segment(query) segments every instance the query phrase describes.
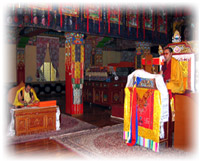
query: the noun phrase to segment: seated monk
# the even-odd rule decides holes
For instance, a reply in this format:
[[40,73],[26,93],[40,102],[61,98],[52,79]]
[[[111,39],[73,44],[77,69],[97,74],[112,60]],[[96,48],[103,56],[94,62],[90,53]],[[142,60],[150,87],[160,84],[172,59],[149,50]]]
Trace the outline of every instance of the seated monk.
[[37,97],[35,92],[33,88],[32,88],[30,83],[26,83],[25,85],[26,86],[21,88],[17,91],[13,105],[17,107],[18,106],[25,106],[37,103],[40,101]]
[[185,90],[183,84],[183,75],[182,68],[179,62],[179,61],[172,57],[172,52],[173,52],[172,48],[168,47],[166,47],[163,52],[164,56],[164,66],[163,64],[161,74],[163,75],[164,81],[166,84],[168,90],[171,90],[172,93],[184,93]]

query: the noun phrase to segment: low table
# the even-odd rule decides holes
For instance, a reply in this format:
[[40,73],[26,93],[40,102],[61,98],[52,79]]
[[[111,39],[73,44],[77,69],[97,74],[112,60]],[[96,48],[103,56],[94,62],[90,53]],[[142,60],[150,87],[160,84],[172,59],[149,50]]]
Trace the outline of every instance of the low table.
[[27,134],[38,133],[52,130],[56,130],[59,129],[60,124],[59,119],[60,111],[58,106],[52,106],[50,107],[31,107],[15,108],[11,109],[11,112],[12,118],[10,126],[10,132],[12,136],[14,134],[18,136],[21,135],[25,135]]

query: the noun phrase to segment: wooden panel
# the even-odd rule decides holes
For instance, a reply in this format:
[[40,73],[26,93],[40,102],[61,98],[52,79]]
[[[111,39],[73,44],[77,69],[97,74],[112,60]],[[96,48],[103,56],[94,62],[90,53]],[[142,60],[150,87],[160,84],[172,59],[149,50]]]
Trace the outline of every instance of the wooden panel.
[[174,147],[177,148],[189,151],[193,146],[194,145],[193,142],[195,140],[191,139],[194,138],[195,130],[194,132],[195,124],[195,111],[197,111],[196,106],[197,108],[197,106],[193,97],[190,97],[182,95],[176,95],[175,98],[175,119],[174,138]]
[[126,83],[124,82],[109,82],[91,81],[85,81],[84,88],[85,88],[83,93],[87,95],[84,97],[84,101],[87,102],[93,103],[105,106],[110,106],[113,104],[122,104],[123,106],[124,98],[124,88]]
[[43,132],[43,131],[56,130],[56,108],[58,107],[54,106],[56,107],[40,107],[36,108],[36,107],[29,108],[15,109],[14,113],[15,119],[15,127],[17,137],[19,135],[20,135],[36,133]]
[[111,95],[111,104],[123,104],[123,98],[124,100],[123,95],[123,91],[121,90],[114,89],[116,90],[112,90]]

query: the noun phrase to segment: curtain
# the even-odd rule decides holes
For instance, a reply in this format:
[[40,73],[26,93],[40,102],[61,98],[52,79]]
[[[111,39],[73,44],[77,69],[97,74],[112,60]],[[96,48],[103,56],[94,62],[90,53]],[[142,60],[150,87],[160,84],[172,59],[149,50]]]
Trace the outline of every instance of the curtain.
[[60,77],[59,76],[58,68],[59,64],[59,40],[58,38],[42,37],[37,37],[37,54],[36,58],[37,64],[37,69],[36,78],[40,78],[40,69],[44,62],[45,57],[47,48],[47,44],[49,43],[49,51],[50,57],[52,64],[56,71],[56,78]]
[[37,67],[36,78],[40,78],[40,73],[39,75],[40,71],[40,67],[43,65],[46,53],[48,40],[47,38],[39,37],[37,37],[37,43],[36,47],[37,47],[36,63],[37,63],[36,66]]
[[59,78],[58,65],[59,67],[59,39],[58,39],[52,38],[54,39],[49,39],[49,51],[50,57],[52,64],[56,71],[56,78]]

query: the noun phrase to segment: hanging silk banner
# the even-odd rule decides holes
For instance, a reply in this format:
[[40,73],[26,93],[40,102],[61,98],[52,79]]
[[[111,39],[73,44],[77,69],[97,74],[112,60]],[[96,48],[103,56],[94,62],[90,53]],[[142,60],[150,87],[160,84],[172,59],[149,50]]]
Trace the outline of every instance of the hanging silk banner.
[[138,8],[134,7],[136,8],[127,9],[127,11],[125,12],[127,12],[126,16],[127,20],[126,21],[128,22],[126,22],[128,29],[128,35],[129,33],[129,27],[132,27],[137,28],[136,35],[137,39],[138,38],[138,34],[139,22],[139,17],[138,13],[139,15]]
[[121,20],[120,22],[121,15],[120,17],[121,13],[120,15],[120,9],[119,7],[118,16],[118,32],[120,35],[120,24]]
[[100,33],[100,21],[102,21],[102,10],[100,6],[94,5],[88,5],[84,8],[86,8],[84,11],[84,18],[87,18],[87,32],[89,32],[89,19],[91,19],[95,22],[96,21],[98,21],[99,25],[99,29],[98,30]]
[[61,4],[59,9],[60,13],[60,27],[62,28],[63,25],[61,24],[63,23],[62,16],[62,8]]
[[67,16],[75,17],[79,17],[79,7],[77,5],[71,4],[65,4],[61,6],[63,7],[59,9],[63,10],[62,11],[62,15],[63,14]]
[[[79,17],[79,7],[76,5],[70,3],[68,4],[62,4],[62,7],[61,5],[59,6],[60,18],[60,25],[62,29],[63,24],[63,20],[62,15],[66,16],[65,17],[69,16],[70,17],[74,17],[76,18],[75,21],[75,29],[77,30],[77,17]],[[74,21],[71,21],[70,25],[72,25],[72,22]]]
[[138,39],[138,35],[139,23],[139,10],[137,8],[137,37]]
[[108,21],[108,33],[110,33],[110,7],[108,7],[108,11],[107,15]]
[[157,90],[141,88],[131,87],[127,87],[129,88],[125,88],[125,93],[124,114],[124,138],[126,141],[128,146],[132,146],[136,144],[149,148],[154,151],[158,152],[159,151],[159,147],[160,125],[160,117],[161,111],[160,96],[160,92]]
[[145,39],[145,32],[146,28],[147,30],[151,30],[153,32],[155,30],[154,17],[153,10],[150,6],[149,8],[143,9],[143,39]]
[[145,39],[145,19],[146,21],[145,16],[145,9],[143,9],[143,39]]
[[127,9],[126,13],[127,11],[126,16],[127,22],[126,22],[128,30],[128,37],[129,35],[129,27],[130,15],[129,9]]
[[128,146],[132,146],[138,144],[138,145],[146,147],[156,152],[160,151],[159,150],[160,129],[161,109],[161,96],[159,90],[153,89],[136,87],[140,86],[144,79],[137,77],[134,84],[133,83],[133,87],[126,87],[125,90],[124,112],[124,139],[125,139]]
[[162,10],[158,10],[157,14],[158,16],[157,20],[158,22],[157,21],[158,27],[157,28],[158,32],[163,33],[165,33],[166,35],[167,28],[166,24],[167,26],[167,14],[165,10],[163,8]]

